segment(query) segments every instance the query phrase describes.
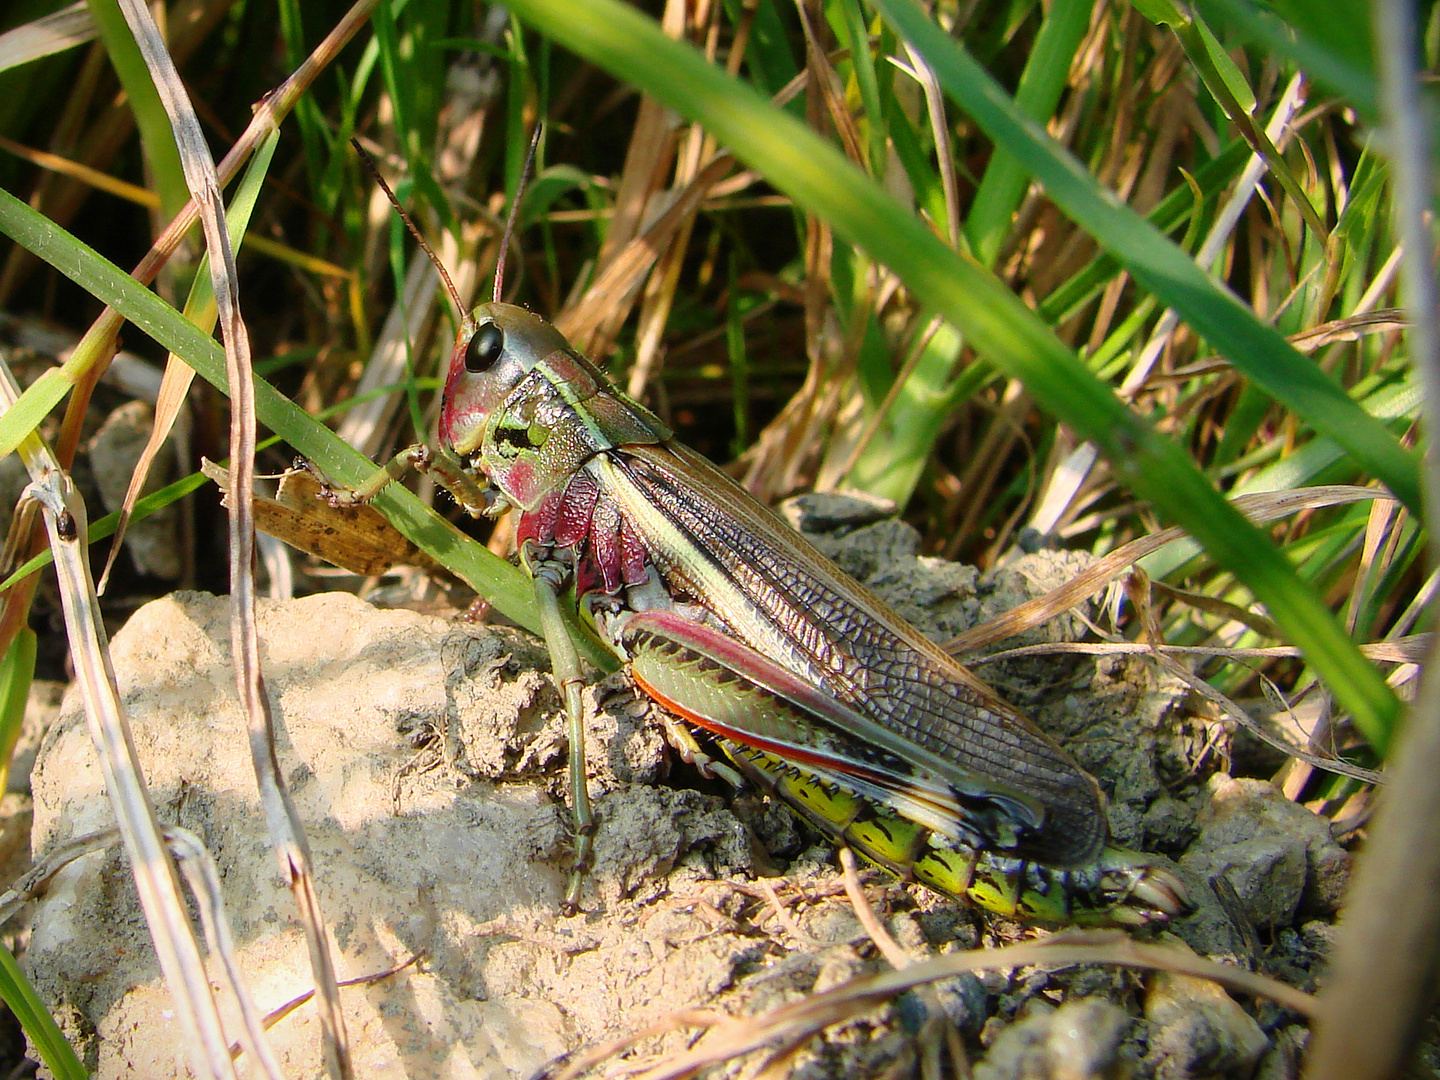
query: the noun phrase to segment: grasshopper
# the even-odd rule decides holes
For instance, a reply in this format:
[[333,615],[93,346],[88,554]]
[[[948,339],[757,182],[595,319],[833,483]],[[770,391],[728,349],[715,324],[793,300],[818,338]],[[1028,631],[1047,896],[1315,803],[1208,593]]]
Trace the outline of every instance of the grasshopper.
[[[437,448],[418,444],[399,453],[372,482],[354,492],[330,491],[335,503],[365,501],[412,466],[430,472],[473,517],[516,512],[519,561],[533,579],[542,628],[569,725],[569,783],[577,846],[565,907],[574,910],[594,831],[583,757],[580,659],[560,609],[571,588],[580,614],[621,661],[637,689],[657,704],[682,755],[739,783],[742,778],[771,793],[823,831],[897,874],[1003,915],[1051,923],[1145,925],[1192,910],[1179,878],[1149,857],[1112,845],[1100,788],[1063,749],[709,462],[677,442],[659,418],[620,391],[549,323],[520,307],[502,303],[498,279],[494,302],[480,304],[461,320],[444,387]],[[729,765],[707,756],[692,728],[728,759]]]

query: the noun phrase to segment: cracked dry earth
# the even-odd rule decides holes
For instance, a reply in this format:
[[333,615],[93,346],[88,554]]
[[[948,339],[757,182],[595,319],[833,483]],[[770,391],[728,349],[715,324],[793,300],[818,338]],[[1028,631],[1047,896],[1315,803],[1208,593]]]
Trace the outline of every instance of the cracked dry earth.
[[[595,860],[578,915],[558,913],[569,849],[562,722],[543,647],[528,633],[373,607],[345,594],[260,604],[261,647],[269,693],[282,734],[278,751],[310,838],[342,978],[366,977],[420,956],[400,973],[342,991],[358,1074],[367,1078],[527,1077],[557,1057],[661,1022],[683,1007],[749,1016],[884,967],[845,897],[831,847],[780,808],[677,767],[646,708],[615,675],[588,688],[587,748],[599,820]],[[1117,841],[1175,856],[1202,910],[1174,927],[1167,940],[1313,988],[1350,861],[1323,821],[1262,782],[1200,772],[1211,732],[1185,713],[1186,690],[1134,657],[1032,659],[984,666],[979,673],[1064,743],[1107,789]],[[785,1063],[790,1076],[903,1075],[942,1042],[964,1046],[977,1078],[1291,1077],[1306,1033],[1294,1015],[1191,979],[1090,966],[960,975],[927,995],[906,994],[832,1028]],[[112,642],[117,675],[159,815],[199,834],[217,860],[249,993],[265,1011],[308,989],[305,946],[266,840],[228,658],[228,609],[223,597],[179,592],[142,608]],[[25,967],[98,1077],[187,1076],[185,1056],[122,855],[114,848],[71,864],[35,907]],[[916,555],[918,537],[898,521],[838,524],[819,501],[802,514],[820,545],[929,634],[942,640],[1073,577],[1083,557],[1042,552],[994,575]],[[112,823],[79,702],[72,692],[46,737],[33,775],[35,854]],[[913,957],[1006,942],[1032,933],[872,871],[869,893],[891,932]],[[317,1017],[301,1006],[270,1032],[287,1077],[322,1075]],[[690,1028],[649,1037],[638,1048],[645,1055],[671,1054],[696,1042]],[[1072,638],[1081,626],[1061,616],[1012,644]],[[1206,882],[1219,874],[1229,886],[1223,908]]]

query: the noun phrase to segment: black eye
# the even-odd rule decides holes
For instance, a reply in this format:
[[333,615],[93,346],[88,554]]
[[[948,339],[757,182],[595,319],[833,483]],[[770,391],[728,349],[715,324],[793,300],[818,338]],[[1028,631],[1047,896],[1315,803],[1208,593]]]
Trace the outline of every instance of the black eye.
[[480,373],[490,368],[499,358],[504,348],[504,333],[495,323],[487,323],[473,335],[466,347],[464,359],[466,370],[472,373]]

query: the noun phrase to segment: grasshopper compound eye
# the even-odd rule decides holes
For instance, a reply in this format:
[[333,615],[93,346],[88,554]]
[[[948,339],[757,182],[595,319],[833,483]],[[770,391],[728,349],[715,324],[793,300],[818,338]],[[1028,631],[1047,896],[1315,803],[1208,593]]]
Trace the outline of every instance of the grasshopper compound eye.
[[504,349],[504,333],[496,323],[487,323],[478,329],[466,346],[464,360],[466,370],[471,373],[480,373],[489,369],[500,357]]

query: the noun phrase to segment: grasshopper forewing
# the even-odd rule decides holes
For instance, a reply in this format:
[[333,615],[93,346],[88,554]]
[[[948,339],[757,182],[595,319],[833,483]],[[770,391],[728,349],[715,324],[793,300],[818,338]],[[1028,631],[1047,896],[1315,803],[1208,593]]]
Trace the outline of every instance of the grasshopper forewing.
[[580,665],[560,614],[561,597],[571,583],[581,611],[625,664],[637,687],[659,705],[685,751],[709,761],[685,725],[702,730],[743,775],[831,834],[898,873],[1001,913],[1052,922],[1141,924],[1165,920],[1191,909],[1180,881],[1164,865],[1112,845],[1098,786],[1062,749],[708,462],[676,442],[660,420],[616,389],[547,322],[521,308],[498,302],[479,305],[465,321],[456,342],[444,391],[437,453],[410,448],[396,462],[443,463],[440,478],[473,514],[515,510],[520,559],[532,576],[556,679],[562,686],[571,732],[571,794],[578,830],[576,868],[566,903],[576,900],[593,827],[580,756]]

